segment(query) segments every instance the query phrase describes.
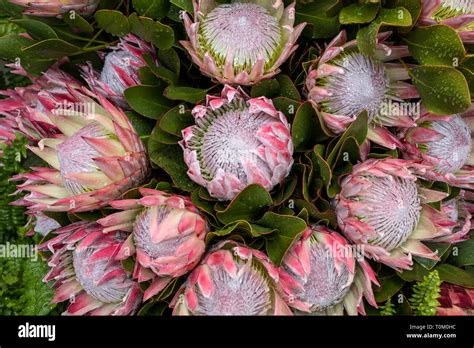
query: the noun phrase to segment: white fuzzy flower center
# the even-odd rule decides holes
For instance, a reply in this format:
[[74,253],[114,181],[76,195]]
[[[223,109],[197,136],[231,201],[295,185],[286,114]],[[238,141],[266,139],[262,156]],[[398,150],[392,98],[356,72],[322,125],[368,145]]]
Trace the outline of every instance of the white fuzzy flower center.
[[199,40],[204,49],[210,53],[219,63],[224,63],[230,53],[233,57],[233,64],[235,68],[244,70],[251,69],[259,57],[263,58],[266,64],[273,61],[279,49],[282,38],[278,22],[275,17],[271,16],[266,9],[261,6],[256,4],[243,2],[241,3],[237,2],[218,6],[208,13],[201,24]]
[[455,115],[448,121],[437,121],[431,122],[429,128],[433,129],[444,136],[442,139],[431,142],[427,144],[427,154],[440,160],[440,162],[436,165],[435,170],[441,174],[453,173],[461,169],[470,157],[472,146],[471,132],[470,128],[459,115]]
[[203,295],[199,290],[197,291],[198,305],[194,314],[201,315],[266,315],[271,307],[270,293],[271,291],[269,285],[261,273],[256,269],[242,262],[238,266],[238,276],[233,278],[221,267],[212,271],[211,275],[214,288],[214,291],[209,298]]
[[127,51],[117,50],[106,55],[103,68],[100,77],[100,81],[107,85],[110,88],[118,95],[123,95],[124,90],[130,86],[120,77],[116,69],[121,69],[129,76],[136,80],[139,67],[143,65],[139,59],[133,55],[129,54]]
[[[316,242],[312,242],[310,252],[310,264],[311,270],[305,279],[297,279],[301,282],[304,289],[297,297],[301,300],[311,304],[311,310],[317,312],[326,310],[341,302],[349,290],[352,282],[350,274],[345,264],[341,264],[339,272],[335,266],[335,261],[330,251]],[[290,273],[292,271],[287,269]]]
[[375,245],[380,246],[389,251],[395,249],[405,242],[417,226],[420,217],[421,205],[416,184],[415,182],[406,179],[390,176],[392,177],[366,177],[372,185],[359,196],[360,202],[366,205],[366,214],[360,219],[374,229],[378,237],[369,242]]
[[250,113],[248,107],[247,103],[242,100],[235,100],[233,103],[225,105],[217,110],[209,110],[206,115],[196,121],[196,127],[194,130],[194,137],[190,143],[189,147],[197,151],[203,177],[210,180],[221,170],[226,173],[235,175],[240,180],[244,182],[248,179],[244,169],[244,163],[251,163],[260,168],[266,168],[269,170],[268,166],[257,154],[257,148],[262,145],[256,135],[257,131],[265,124],[276,121],[272,117],[262,112],[258,113]]
[[102,156],[81,137],[87,137],[91,138],[104,136],[105,133],[102,127],[96,123],[92,123],[82,128],[56,147],[58,160],[60,165],[60,172],[63,178],[65,187],[71,195],[77,195],[88,191],[88,189],[75,181],[66,177],[66,174],[96,172],[98,168],[93,159]]
[[370,119],[377,115],[383,102],[388,98],[387,93],[389,83],[389,79],[386,74],[383,64],[370,57],[357,52],[352,52],[333,62],[332,63],[343,69],[345,73],[330,75],[323,79],[323,86],[332,94],[321,104],[327,112],[338,115],[357,115],[366,109]]
[[117,261],[113,260],[108,260],[90,261],[88,260],[93,254],[99,250],[98,248],[90,247],[81,251],[73,250],[73,263],[76,279],[81,285],[84,290],[91,296],[97,300],[104,303],[119,303],[126,297],[133,283],[124,271],[120,276],[116,276],[108,280],[101,284],[99,282],[105,274],[121,268],[121,264]]
[[432,14],[432,18],[436,20],[440,21],[457,16],[461,15],[470,14],[474,14],[474,0],[442,0],[440,5],[436,11]]

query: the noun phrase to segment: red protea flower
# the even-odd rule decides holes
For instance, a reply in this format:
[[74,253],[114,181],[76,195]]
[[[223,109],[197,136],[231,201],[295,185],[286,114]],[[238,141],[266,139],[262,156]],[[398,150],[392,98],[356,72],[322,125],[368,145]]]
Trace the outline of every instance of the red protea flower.
[[53,17],[60,17],[64,14],[74,11],[83,16],[89,16],[95,11],[100,1],[101,0],[29,0],[7,0],[11,3],[25,7],[23,13],[29,15]]
[[301,238],[294,243],[283,259],[280,271],[280,278],[282,286],[285,291],[288,305],[298,312],[319,314],[342,315],[345,311],[350,315],[365,314],[363,296],[372,306],[377,307],[372,290],[372,283],[379,285],[374,272],[364,259],[363,255],[358,255],[357,250],[351,247],[340,234],[322,226],[311,226],[306,229]]
[[279,67],[297,48],[296,42],[306,23],[294,27],[295,14],[294,3],[285,8],[282,0],[245,1],[235,1],[223,4],[209,0],[193,0],[194,12],[194,23],[186,12],[184,16],[184,24],[190,41],[179,41],[189,53],[194,63],[198,65],[202,73],[222,83],[245,85],[251,85],[263,79],[270,78],[280,72]]
[[135,313],[142,300],[142,296],[138,283],[131,280],[131,275],[126,272],[115,258],[124,240],[124,236],[119,233],[104,234],[102,229],[98,224],[89,222],[78,222],[53,232],[58,235],[38,247],[42,250],[48,250],[53,253],[48,262],[51,269],[43,280],[47,282],[54,280],[55,294],[53,302],[61,302],[69,300],[70,304],[64,314],[69,315],[130,315]]
[[[19,132],[26,137],[32,142],[37,142],[42,139],[55,136],[59,131],[57,127],[45,116],[45,112],[49,112],[65,102],[76,102],[75,98],[69,93],[68,88],[73,89],[81,89],[81,84],[71,76],[59,69],[59,63],[49,69],[39,77],[34,77],[26,73],[23,68],[15,66],[13,73],[26,76],[32,80],[32,84],[25,87],[17,87],[13,89],[5,90],[0,90],[0,94],[7,98],[1,100],[0,105],[0,115],[4,116],[0,121],[0,137],[6,137],[5,132],[12,134]],[[42,98],[47,95],[47,103],[43,103]]]
[[220,243],[211,251],[205,257],[201,263],[189,276],[186,282],[176,295],[171,304],[174,315],[292,315],[291,311],[286,305],[278,291],[279,287],[278,283],[279,277],[277,268],[273,266],[265,254],[257,250],[252,249],[233,241],[225,241]]
[[184,152],[184,159],[188,167],[188,175],[192,180],[208,189],[210,195],[220,200],[231,200],[243,189],[250,184],[259,184],[269,190],[282,181],[290,172],[293,162],[293,145],[288,123],[283,113],[276,110],[271,101],[264,97],[256,98],[250,98],[240,89],[235,89],[229,86],[225,86],[220,97],[207,96],[206,105],[198,105],[192,111],[196,124],[183,130],[183,139],[180,143]]
[[93,68],[91,63],[81,67],[83,71],[83,77],[87,82],[90,88],[97,94],[99,94],[109,99],[121,107],[129,107],[124,98],[124,91],[128,88],[140,84],[139,73],[139,69],[147,65],[146,61],[144,60],[143,55],[148,54],[156,61],[156,55],[154,47],[150,44],[134,35],[130,34],[120,39],[120,44],[109,48],[113,51],[106,54],[101,54],[104,61],[103,69],[100,73]]
[[[31,211],[60,211],[79,212],[97,209],[120,197],[126,190],[138,186],[144,182],[150,173],[149,163],[143,144],[124,113],[99,95],[99,103],[79,92],[68,88],[70,95],[77,101],[73,103],[67,101],[55,110],[42,115],[61,132],[53,137],[40,140],[37,147],[28,148],[49,164],[51,168],[34,167],[32,173],[26,173],[16,176],[13,180],[26,180],[26,182],[18,186],[19,191],[29,191],[31,192],[15,204],[28,206]],[[43,104],[54,101],[50,94],[41,95]]]
[[422,0],[422,11],[418,23],[423,26],[427,26],[435,24],[442,24],[447,25],[457,30],[460,37],[465,43],[474,43],[474,2],[471,0]]
[[472,155],[472,126],[474,118],[474,107],[461,115],[436,116],[426,112],[417,122],[417,126],[409,129],[404,132],[403,137],[405,144],[403,151],[405,158],[418,160],[430,167],[426,172],[424,176],[429,180],[446,182],[451,185],[470,189],[474,188],[474,155]]
[[206,221],[189,199],[178,195],[170,195],[163,192],[151,189],[139,188],[143,198],[122,200],[111,202],[111,206],[124,211],[107,216],[97,222],[104,226],[104,232],[114,231],[118,230],[131,232],[117,256],[118,259],[124,259],[136,254],[136,260],[134,276],[140,282],[152,280],[151,284],[144,294],[144,300],[148,299],[163,289],[171,279],[185,274],[194,268],[201,258],[205,248],[204,238],[209,230]]
[[336,134],[342,133],[356,118],[363,110],[367,111],[370,123],[367,137],[374,142],[390,148],[400,146],[398,139],[387,130],[384,126],[410,127],[414,125],[413,116],[417,116],[419,104],[404,105],[401,101],[405,99],[418,98],[418,94],[415,87],[405,82],[409,77],[407,69],[400,64],[386,62],[410,55],[407,46],[392,46],[385,43],[391,32],[380,33],[374,56],[368,56],[359,51],[355,40],[346,43],[346,34],[343,30],[337,37],[333,39],[323,53],[313,64],[309,71],[305,84],[309,100],[322,117],[326,125]]
[[437,260],[438,256],[421,242],[437,240],[447,242],[455,242],[459,240],[459,235],[453,232],[458,223],[453,221],[446,212],[439,211],[426,204],[446,198],[447,194],[437,191],[427,189],[417,184],[417,174],[422,174],[427,168],[412,161],[388,158],[380,160],[370,159],[353,167],[353,172],[341,181],[341,191],[335,198],[338,225],[346,237],[354,243],[363,246],[363,252],[367,256],[396,269],[410,269],[413,255]]
[[440,305],[437,309],[438,315],[445,316],[463,316],[467,315],[471,316],[474,315],[474,289],[465,288],[460,286],[446,283],[442,283],[441,287],[440,298],[438,298]]

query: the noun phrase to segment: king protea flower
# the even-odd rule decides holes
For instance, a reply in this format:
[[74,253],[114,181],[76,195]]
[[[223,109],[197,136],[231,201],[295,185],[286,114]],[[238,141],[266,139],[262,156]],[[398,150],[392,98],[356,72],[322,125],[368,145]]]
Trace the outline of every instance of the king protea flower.
[[426,113],[417,121],[417,126],[409,129],[405,132],[403,137],[405,144],[403,151],[405,158],[418,160],[430,167],[426,172],[424,176],[430,180],[447,182],[451,185],[470,189],[474,189],[474,155],[472,151],[472,128],[474,125],[474,108],[460,115],[438,116]]
[[208,189],[210,195],[220,200],[232,200],[242,189],[251,184],[259,184],[269,190],[282,181],[290,172],[293,162],[293,145],[288,123],[283,113],[276,110],[271,101],[264,97],[250,99],[241,89],[235,89],[226,85],[221,93],[221,97],[207,96],[205,105],[198,105],[192,111],[196,124],[187,128],[182,131],[183,139],[180,143],[184,152],[184,159],[188,167],[188,175],[192,180]]
[[51,17],[60,17],[64,14],[74,11],[83,16],[89,16],[95,11],[100,1],[101,0],[7,0],[11,3],[25,7],[24,14],[31,15]]
[[460,286],[446,283],[442,283],[441,288],[440,296],[438,299],[440,305],[437,310],[438,315],[445,316],[470,316],[474,315],[474,289],[465,288]]
[[[26,180],[26,182],[18,186],[19,191],[28,191],[32,192],[16,203],[28,206],[31,211],[60,211],[79,212],[97,209],[120,197],[128,189],[139,186],[148,177],[150,170],[146,152],[142,143],[125,114],[99,95],[99,103],[84,94],[69,88],[69,94],[77,100],[74,104],[67,102],[51,112],[46,112],[42,115],[60,131],[55,137],[40,140],[37,147],[28,148],[49,164],[51,168],[39,167],[32,168],[34,172],[17,175],[14,180]],[[47,105],[48,94],[42,97]]]
[[439,240],[445,242],[454,242],[459,241],[459,235],[455,233],[453,227],[458,226],[458,221],[454,222],[446,212],[439,211],[433,208],[426,203],[439,201],[446,198],[447,194],[425,188],[417,184],[417,174],[421,174],[426,170],[425,166],[406,160],[386,158],[380,160],[370,159],[353,167],[353,172],[341,181],[341,191],[335,198],[338,225],[346,237],[355,244],[360,245],[365,255],[389,266],[396,269],[410,269],[412,262],[412,255],[438,260],[438,255],[421,242]]
[[56,236],[38,247],[42,250],[53,252],[47,263],[52,268],[44,278],[45,282],[54,281],[55,295],[52,301],[56,303],[66,301],[70,303],[64,315],[133,315],[142,301],[142,294],[138,284],[131,279],[131,275],[124,270],[120,261],[114,260],[124,240],[124,236],[119,233],[104,234],[101,227],[93,222],[78,222],[55,231]]
[[152,189],[140,188],[140,193],[144,196],[140,199],[129,199],[110,202],[112,207],[123,211],[110,215],[98,221],[104,227],[104,232],[119,230],[129,232],[130,234],[117,255],[117,259],[125,259],[136,254],[135,270],[133,275],[139,282],[152,281],[144,295],[145,301],[163,289],[171,279],[181,276],[193,269],[200,260],[205,250],[204,238],[209,230],[206,221],[189,199],[178,195],[171,195]]
[[363,297],[373,306],[377,307],[372,289],[372,283],[379,285],[374,272],[363,256],[359,254],[340,234],[322,226],[312,226],[307,228],[300,239],[295,242],[286,254],[280,268],[280,282],[286,294],[286,300],[289,306],[293,308],[299,313],[305,313],[335,315],[342,315],[345,311],[350,315],[365,314]]
[[[26,76],[32,80],[32,84],[25,87],[17,87],[13,89],[4,90],[0,90],[0,95],[6,97],[0,101],[0,115],[4,116],[0,121],[0,137],[9,137],[5,132],[12,134],[18,132],[25,136],[29,141],[36,143],[41,139],[55,136],[59,131],[57,127],[44,114],[51,111],[64,102],[76,102],[75,98],[69,93],[68,89],[80,89],[81,85],[78,81],[68,74],[59,69],[59,64],[56,64],[39,77],[34,77],[26,73],[22,67],[17,67],[11,72],[16,74]],[[43,98],[41,97],[47,93],[47,97]]]
[[418,104],[402,107],[400,102],[405,99],[418,98],[418,94],[415,87],[405,82],[409,77],[407,69],[400,64],[387,62],[410,55],[407,46],[392,46],[384,43],[391,32],[380,34],[374,55],[370,56],[364,54],[359,51],[355,40],[346,43],[346,34],[343,30],[337,37],[333,39],[323,53],[313,64],[309,71],[305,84],[308,99],[320,114],[328,128],[337,134],[342,133],[357,117],[362,111],[367,111],[369,120],[368,138],[372,141],[388,148],[394,148],[401,145],[398,139],[383,126],[411,127],[415,124],[413,118],[417,112]]
[[457,31],[462,41],[469,43],[474,43],[474,1],[470,0],[422,0],[422,12],[419,19],[418,24],[425,26],[436,24],[442,24],[450,26]]
[[291,311],[285,303],[279,292],[279,277],[278,270],[263,252],[249,248],[233,241],[223,241],[207,254],[201,263],[190,275],[176,295],[171,304],[174,309],[173,315],[194,315],[198,316],[231,315],[292,315]]
[[121,39],[119,44],[110,48],[112,51],[106,54],[100,54],[104,60],[104,64],[101,72],[96,71],[93,67],[91,63],[81,67],[83,71],[83,77],[94,92],[108,98],[121,107],[128,107],[124,97],[124,91],[128,88],[140,84],[139,73],[140,68],[146,66],[146,62],[142,56],[148,54],[156,61],[156,57],[155,50],[152,45],[134,35],[130,34]]
[[237,0],[229,3],[221,4],[213,0],[193,0],[194,12],[194,23],[186,12],[184,16],[184,24],[190,40],[180,42],[189,53],[194,63],[198,65],[202,73],[222,83],[245,85],[251,85],[263,79],[267,79],[279,73],[279,67],[297,48],[296,42],[306,23],[300,24],[294,28],[295,12],[294,3],[285,8],[282,0],[243,1]]

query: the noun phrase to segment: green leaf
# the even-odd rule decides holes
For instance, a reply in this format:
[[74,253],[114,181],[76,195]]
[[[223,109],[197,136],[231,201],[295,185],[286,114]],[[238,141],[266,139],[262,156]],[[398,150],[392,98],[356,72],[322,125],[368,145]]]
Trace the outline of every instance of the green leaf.
[[179,76],[180,72],[180,59],[178,55],[174,49],[170,48],[171,49],[164,50],[162,49],[157,51],[157,55],[158,61],[176,74],[176,76]]
[[193,9],[193,5],[192,0],[170,0],[170,4],[171,3],[185,11],[192,14],[194,12]]
[[67,42],[63,40],[57,39],[46,39],[48,40],[41,41],[32,45],[22,49],[22,55],[23,57],[27,56],[33,58],[41,58],[42,60],[49,59],[58,59],[72,54],[77,53],[81,50],[80,48]]
[[293,143],[296,151],[304,151],[312,148],[317,141],[323,140],[326,138],[324,133],[318,131],[319,123],[314,109],[311,103],[305,101],[297,110],[291,129]]
[[342,24],[355,24],[368,23],[375,19],[378,12],[379,7],[379,3],[360,3],[356,4],[351,4],[343,8],[339,14],[339,22]]
[[470,105],[471,98],[466,80],[462,73],[451,67],[443,66],[419,66],[409,70],[409,73],[416,87],[420,94],[423,104],[429,112],[441,115],[446,115],[460,113],[464,112]]
[[301,101],[301,97],[299,92],[298,90],[289,76],[284,74],[279,74],[276,78],[279,84],[280,88],[280,94],[279,96],[293,100],[300,101]]
[[151,17],[151,18],[160,20],[166,16],[168,12],[170,4],[168,0],[132,0],[132,4],[134,8],[138,13],[138,15]]
[[74,32],[89,33],[93,33],[94,29],[92,25],[85,19],[76,12],[75,11],[74,15],[64,15],[62,18],[64,21],[66,23],[72,28]]
[[425,275],[426,276],[429,272],[429,270],[422,266],[418,263],[414,262],[412,269],[413,270],[405,270],[401,272],[397,272],[397,275],[402,279],[408,282],[418,281],[422,281]]
[[272,205],[273,201],[269,193],[261,185],[253,184],[248,186],[235,197],[224,210],[217,211],[216,216],[219,221],[224,224],[228,224],[238,220],[247,220],[252,221],[258,218],[266,210]]
[[170,109],[173,105],[170,101],[163,97],[163,92],[161,88],[153,86],[140,85],[138,86],[133,86],[125,90],[124,94],[128,103],[133,110],[144,116],[155,119],[159,119],[159,117]]
[[155,127],[148,141],[148,151],[151,161],[165,171],[171,178],[175,186],[182,190],[190,192],[198,186],[187,176],[187,167],[183,160],[183,154],[181,148],[177,145],[168,145],[161,143],[156,135],[160,131],[158,127]]
[[381,9],[376,19],[369,25],[359,30],[357,34],[357,40],[358,46],[361,52],[367,54],[373,54],[376,48],[377,36],[381,27],[384,26],[389,26],[406,27],[412,25],[412,19],[409,11],[402,7],[398,7],[393,9]]
[[280,215],[273,212],[267,212],[260,220],[256,222],[259,225],[267,227],[275,230],[275,232],[268,236],[266,240],[266,250],[270,259],[275,265],[279,266],[284,256],[295,240],[301,236],[307,226],[305,221],[299,217],[284,215]]
[[415,24],[416,23],[417,23],[421,13],[422,9],[422,7],[421,0],[396,0],[394,6],[397,7],[402,7],[406,9],[410,12],[412,19],[412,25],[408,27],[401,27],[397,28],[399,33],[406,33],[410,31]]
[[100,10],[95,13],[95,19],[99,27],[105,30],[107,33],[118,36],[124,36],[130,32],[130,25],[126,16],[122,12],[114,10]]
[[319,38],[329,38],[337,35],[340,29],[339,18],[337,11],[340,7],[340,1],[336,0],[319,0],[317,1],[299,2],[296,11],[296,19],[297,23],[306,22],[313,28],[312,37],[316,39]]
[[37,20],[27,19],[20,19],[18,20],[12,20],[12,22],[20,26],[26,30],[33,38],[39,40],[54,39],[58,37],[55,31],[47,24]]
[[178,80],[178,76],[172,71],[162,66],[157,66],[150,55],[146,53],[143,57],[148,67],[153,74],[157,77],[163,80],[169,84],[177,84]]
[[0,38],[0,58],[11,60],[13,60],[20,57],[22,47],[30,46],[34,41],[30,39],[14,34],[12,35],[7,35]]
[[152,41],[151,41],[155,46],[161,50],[165,50],[170,49],[173,45],[175,38],[173,29],[169,26],[161,23],[159,22],[155,22],[154,37]]
[[149,136],[152,131],[154,127],[155,123],[156,122],[148,118],[142,116],[132,111],[127,111],[126,114],[139,136]]
[[207,89],[203,89],[188,87],[184,87],[170,86],[165,89],[164,94],[168,99],[175,100],[184,101],[195,104],[204,99],[208,91]]
[[280,88],[279,82],[275,79],[270,79],[272,80],[267,80],[261,81],[251,87],[251,97],[254,98],[264,96],[268,98],[271,98],[278,95]]
[[185,128],[194,124],[194,119],[192,115],[190,110],[186,110],[183,105],[179,105],[165,113],[159,122],[160,128],[167,132],[176,136],[181,137],[181,131]]
[[374,292],[375,298],[377,302],[384,302],[397,293],[403,286],[405,282],[394,274],[389,276],[385,277],[379,279],[381,287],[374,287]]
[[423,65],[437,65],[458,66],[465,56],[465,50],[462,42],[455,30],[445,25],[433,25],[433,26],[418,28],[410,32],[405,39],[408,45],[410,52],[417,61]]
[[443,264],[434,268],[437,270],[442,281],[468,288],[474,288],[474,275],[462,269],[452,265],[448,264]]
[[469,240],[456,244],[450,257],[450,261],[452,261],[455,265],[460,266],[469,266],[474,265],[474,239],[471,233],[471,236]]

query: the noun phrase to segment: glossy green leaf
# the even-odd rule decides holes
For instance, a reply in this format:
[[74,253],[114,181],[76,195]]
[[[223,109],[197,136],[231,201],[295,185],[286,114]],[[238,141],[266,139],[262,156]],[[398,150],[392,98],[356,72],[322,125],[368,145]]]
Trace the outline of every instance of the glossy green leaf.
[[168,0],[132,0],[132,4],[134,8],[138,13],[138,15],[151,17],[151,18],[160,20],[166,16],[168,12],[170,4]]
[[165,113],[159,122],[160,128],[169,133],[177,136],[181,138],[181,133],[183,129],[194,124],[194,119],[192,115],[190,110],[185,109],[184,105],[179,105]]
[[372,22],[370,21],[374,20],[378,12],[379,7],[379,3],[359,3],[355,4],[351,4],[345,7],[340,11],[339,16],[339,22],[342,24],[358,24]]
[[205,97],[208,91],[207,89],[203,89],[188,87],[169,86],[165,89],[164,94],[168,99],[180,101],[185,101],[193,104],[202,101]]
[[469,288],[474,288],[474,275],[458,267],[448,264],[442,264],[435,268],[439,273],[441,280],[449,283]]
[[29,19],[20,19],[18,20],[12,20],[12,22],[20,26],[26,30],[33,38],[38,40],[57,39],[58,37],[55,31],[47,24],[37,20]]
[[169,100],[163,97],[163,91],[160,87],[141,85],[133,86],[125,90],[124,94],[127,101],[133,110],[144,116],[155,119],[157,119],[171,108],[174,105]]
[[126,16],[122,12],[114,10],[100,10],[95,13],[95,19],[99,27],[103,29],[108,33],[114,35],[120,36],[124,36],[130,32],[130,25]]

